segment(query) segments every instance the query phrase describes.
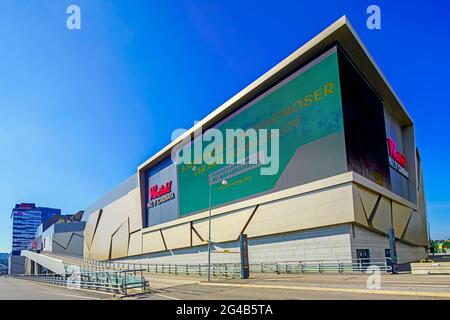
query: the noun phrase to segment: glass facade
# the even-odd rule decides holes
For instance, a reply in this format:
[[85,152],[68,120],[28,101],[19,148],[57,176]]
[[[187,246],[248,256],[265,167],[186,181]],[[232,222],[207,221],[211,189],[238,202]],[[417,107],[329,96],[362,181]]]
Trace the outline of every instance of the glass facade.
[[40,225],[52,216],[61,214],[61,210],[57,209],[40,207],[36,207],[35,204],[17,204],[13,210],[11,215],[13,228],[12,235],[12,255],[20,255],[20,251],[30,249],[32,245],[32,242],[35,238],[36,232]]
[[383,102],[374,90],[355,67],[342,50],[339,50],[339,64],[342,94],[344,122],[345,140],[348,167],[348,171],[353,171],[389,189],[390,189],[390,183],[389,164],[386,140],[386,133]]
[[339,49],[339,65],[342,95],[345,137],[348,171],[353,171],[379,184],[406,199],[415,203],[416,199],[415,185],[414,154],[411,154],[415,147],[410,142],[414,140],[413,136],[412,125],[402,125],[394,115],[389,112],[384,102],[343,51]]
[[9,254],[5,253],[0,253],[0,276],[2,273],[6,273],[8,269],[8,264]]

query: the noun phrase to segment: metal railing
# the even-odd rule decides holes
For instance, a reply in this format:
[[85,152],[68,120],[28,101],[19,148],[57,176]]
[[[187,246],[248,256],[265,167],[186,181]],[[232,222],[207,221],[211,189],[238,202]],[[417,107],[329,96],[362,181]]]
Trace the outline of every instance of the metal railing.
[[[380,272],[392,273],[392,266],[389,258],[373,258],[369,259],[327,260],[314,260],[286,261],[250,264],[250,273],[292,274],[315,273],[336,273],[340,274],[345,273],[366,273],[369,267],[376,267]],[[207,264],[167,264],[161,263],[157,264],[119,261],[102,261],[71,256],[70,259],[79,261],[87,270],[142,270],[148,273],[183,275],[192,275],[203,276],[207,275]],[[213,277],[236,278],[240,277],[240,263],[213,263],[211,266],[211,273]]]
[[[56,257],[65,258],[70,261],[65,261],[65,264],[74,263],[84,270],[91,272],[112,270],[116,271],[131,270],[141,270],[148,273],[181,275],[202,276],[206,276],[208,271],[208,264],[157,264],[141,263],[112,261],[102,261],[64,254],[47,254]],[[235,278],[240,277],[240,264],[230,263],[225,263],[221,264],[211,264],[211,275],[217,278],[221,277],[230,278]]]
[[[130,265],[131,268],[136,267],[141,267],[149,273],[164,274],[184,275],[197,276],[207,276],[208,272],[208,264],[141,264]],[[215,278],[240,278],[240,264],[228,263],[224,263],[222,264],[211,264],[211,276]]]
[[[158,274],[186,275],[193,276],[206,276],[208,272],[208,264],[150,264],[134,263],[112,262],[101,262],[101,267],[112,270],[141,270],[147,273]],[[211,276],[217,278],[236,278],[240,277],[240,264],[226,263],[221,264],[211,264]]]
[[[380,272],[391,273],[392,267],[387,258],[382,260],[369,260],[331,261],[289,261],[270,263],[266,263],[250,264],[250,273],[257,273],[294,274],[313,273],[336,273],[340,274],[345,273],[364,273],[368,271],[369,267],[376,267]],[[127,269],[131,270],[136,269],[144,270],[149,273],[183,275],[194,275],[203,276],[207,275],[207,264],[150,264],[136,263],[114,262],[102,262],[101,264],[104,268],[118,270],[123,269]],[[223,263],[221,264],[211,264],[211,273],[213,277],[237,278],[240,277],[240,263]]]
[[13,277],[39,282],[65,286],[74,289],[86,289],[110,292],[116,294],[128,295],[130,291],[145,292],[149,286],[149,284],[143,276],[143,270],[102,271],[92,272],[83,270],[79,273],[76,273],[64,275],[52,274],[26,275],[16,275]]
[[392,266],[389,259],[365,259],[333,261],[322,260],[304,261],[289,261],[270,263],[250,264],[250,272],[261,273],[270,273],[283,274],[296,273],[300,274],[307,273],[364,273],[368,271],[369,267],[374,268],[374,267],[381,272],[392,273]]
[[[258,273],[275,273],[279,274],[286,273],[362,273],[366,272],[369,267],[376,267],[379,271],[388,273],[392,272],[392,268],[389,257],[384,259],[365,259],[333,261],[321,260],[293,261],[286,261],[270,263],[264,263],[250,264],[250,271]],[[150,264],[119,262],[102,262],[102,266],[109,269],[142,269],[147,272],[158,273],[203,275],[207,273],[207,264]],[[240,276],[240,263],[227,263],[215,264],[211,264],[212,273],[217,276],[234,277]]]

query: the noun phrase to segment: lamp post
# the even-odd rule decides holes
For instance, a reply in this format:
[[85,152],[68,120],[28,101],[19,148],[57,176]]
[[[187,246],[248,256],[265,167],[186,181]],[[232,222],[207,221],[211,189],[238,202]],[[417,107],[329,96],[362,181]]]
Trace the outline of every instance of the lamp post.
[[[208,232],[208,282],[212,281],[211,280],[211,215],[212,207],[211,203],[212,195],[211,197],[212,191],[212,184],[210,180],[211,179],[208,179],[209,183],[209,208],[208,225],[209,223]],[[222,185],[226,185],[228,184],[227,180],[223,179],[221,183]]]
[[208,282],[210,282],[211,278],[211,201],[212,185],[208,177],[209,189],[209,206],[208,225],[208,272]]
[[[209,210],[208,219],[208,282],[212,281],[211,280],[211,225],[212,199],[212,187],[213,183],[208,175],[209,193],[208,202],[209,202],[208,206]],[[224,178],[221,183],[223,185],[227,185],[228,181]],[[195,173],[196,168],[195,164],[192,169]]]

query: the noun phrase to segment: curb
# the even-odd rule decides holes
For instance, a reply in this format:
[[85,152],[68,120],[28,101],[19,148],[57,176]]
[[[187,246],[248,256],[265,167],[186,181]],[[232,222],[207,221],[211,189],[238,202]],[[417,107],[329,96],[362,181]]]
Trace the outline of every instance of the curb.
[[371,289],[357,289],[321,287],[290,286],[264,285],[240,284],[214,283],[209,283],[201,282],[200,285],[211,286],[219,286],[232,287],[249,288],[272,289],[296,290],[301,291],[319,291],[336,292],[357,293],[368,294],[391,295],[411,296],[420,297],[430,297],[445,298],[450,299],[450,292],[437,292],[415,291],[386,290]]

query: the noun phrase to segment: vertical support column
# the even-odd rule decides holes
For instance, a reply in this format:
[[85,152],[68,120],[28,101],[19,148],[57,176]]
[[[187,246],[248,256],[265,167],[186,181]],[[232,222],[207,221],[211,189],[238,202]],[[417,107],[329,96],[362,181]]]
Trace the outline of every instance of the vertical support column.
[[33,275],[35,274],[35,269],[36,265],[34,261],[29,259],[28,258],[30,265],[30,274]]
[[42,268],[42,266],[41,265],[36,263],[36,268],[37,266],[36,270],[36,274],[41,274],[43,273]]
[[393,274],[397,273],[397,255],[395,237],[395,232],[393,228],[390,228],[388,231],[389,242],[390,248],[390,253],[392,272]]
[[248,247],[248,239],[246,234],[240,234],[240,252],[241,272],[241,278],[246,280],[249,276],[249,268]]

